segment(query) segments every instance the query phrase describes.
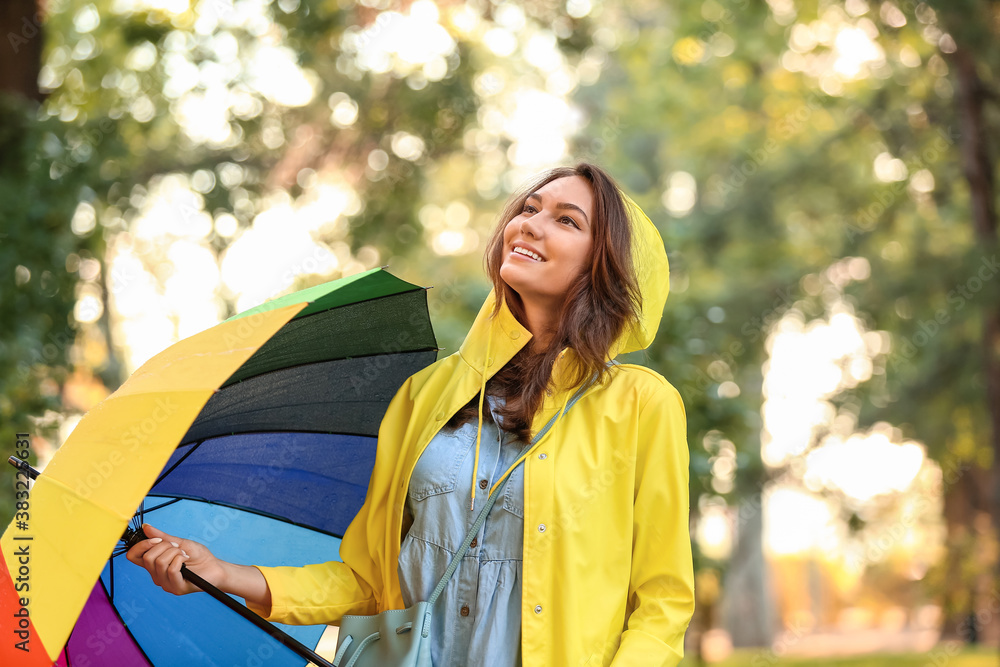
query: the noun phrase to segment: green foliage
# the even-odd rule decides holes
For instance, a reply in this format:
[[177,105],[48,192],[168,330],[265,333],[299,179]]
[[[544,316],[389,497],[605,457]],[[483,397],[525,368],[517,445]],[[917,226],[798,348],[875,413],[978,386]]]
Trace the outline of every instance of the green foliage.
[[[5,458],[14,453],[15,432],[55,439],[50,423],[44,421],[36,427],[28,416],[42,417],[49,411],[61,410],[60,390],[70,365],[69,353],[77,333],[73,313],[78,269],[81,259],[100,255],[103,249],[99,236],[82,237],[72,232],[70,224],[79,201],[87,198],[95,175],[85,168],[60,169],[62,153],[57,135],[61,125],[53,119],[37,121],[35,105],[17,98],[0,96],[0,221],[0,323],[0,438]],[[14,469],[5,464],[0,487],[0,516],[12,516]],[[31,463],[37,462],[32,450]]]

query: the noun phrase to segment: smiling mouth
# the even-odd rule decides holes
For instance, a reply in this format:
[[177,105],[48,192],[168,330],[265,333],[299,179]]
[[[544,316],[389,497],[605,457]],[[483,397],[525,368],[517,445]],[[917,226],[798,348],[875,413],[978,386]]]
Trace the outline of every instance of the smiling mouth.
[[539,262],[546,261],[535,253],[528,251],[519,247],[514,247],[516,248],[512,249],[510,254],[515,255],[534,261]]

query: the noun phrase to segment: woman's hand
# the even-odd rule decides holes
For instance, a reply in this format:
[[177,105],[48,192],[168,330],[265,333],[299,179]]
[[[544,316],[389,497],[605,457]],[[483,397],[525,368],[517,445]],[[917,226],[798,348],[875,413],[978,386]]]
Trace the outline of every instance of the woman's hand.
[[218,559],[204,546],[198,542],[169,535],[147,524],[143,524],[143,530],[149,539],[143,540],[132,547],[127,553],[127,560],[146,569],[150,574],[154,583],[169,592],[178,596],[203,590],[184,579],[179,571],[183,564],[210,583],[222,589],[226,575],[225,562]]

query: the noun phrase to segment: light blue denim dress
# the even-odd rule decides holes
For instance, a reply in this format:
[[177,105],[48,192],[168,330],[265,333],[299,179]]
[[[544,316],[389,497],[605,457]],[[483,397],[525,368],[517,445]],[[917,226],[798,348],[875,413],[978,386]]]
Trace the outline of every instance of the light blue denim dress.
[[[474,541],[435,605],[431,628],[431,654],[434,667],[474,665],[484,667],[521,667],[521,601],[523,534],[523,463],[514,469]],[[410,480],[405,507],[413,522],[401,546],[398,568],[401,591],[406,607],[429,598],[489,496],[489,489],[517,458],[525,444],[497,428],[495,411],[504,404],[502,398],[486,397],[495,420],[482,426],[476,494],[475,512],[469,509],[477,422],[469,422],[454,430],[443,429],[436,434],[419,458]]]

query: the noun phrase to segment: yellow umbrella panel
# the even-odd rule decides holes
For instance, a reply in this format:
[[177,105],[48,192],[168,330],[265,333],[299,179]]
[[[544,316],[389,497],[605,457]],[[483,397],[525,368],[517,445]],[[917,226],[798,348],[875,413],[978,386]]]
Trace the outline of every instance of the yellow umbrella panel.
[[0,540],[0,611],[3,615],[0,665],[47,666],[56,661],[109,556],[143,498],[208,400],[255,352],[309,303],[301,302],[229,320],[175,344],[145,363],[113,394],[85,415],[27,494],[20,495],[17,513]]

